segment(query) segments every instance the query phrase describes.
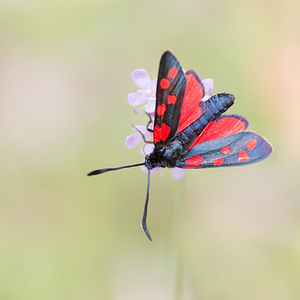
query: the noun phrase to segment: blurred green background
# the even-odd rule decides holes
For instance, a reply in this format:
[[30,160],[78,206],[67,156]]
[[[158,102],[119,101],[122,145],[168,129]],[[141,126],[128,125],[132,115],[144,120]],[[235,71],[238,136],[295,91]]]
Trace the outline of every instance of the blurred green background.
[[[266,1],[168,1],[112,1],[0,0],[0,136],[1,153],[0,252],[0,300],[43,299],[164,299],[250,299],[300,299],[300,198],[299,177],[300,157],[299,118],[300,46],[299,2],[290,0]],[[124,145],[125,137],[132,133],[131,124],[142,125],[148,121],[144,114],[135,115],[127,101],[127,94],[137,90],[129,75],[136,68],[147,69],[152,79],[156,78],[161,54],[168,49],[175,54],[185,69],[193,68],[204,78],[214,78],[214,92],[230,92],[236,96],[236,102],[229,112],[241,114],[249,120],[251,129],[265,136],[273,144],[275,151],[266,161],[246,167],[187,171],[183,180],[174,181],[169,170],[152,175],[148,224],[154,241],[150,243],[139,226],[146,193],[146,175],[137,168],[88,178],[86,173],[97,168],[143,162],[139,146],[129,151]]]

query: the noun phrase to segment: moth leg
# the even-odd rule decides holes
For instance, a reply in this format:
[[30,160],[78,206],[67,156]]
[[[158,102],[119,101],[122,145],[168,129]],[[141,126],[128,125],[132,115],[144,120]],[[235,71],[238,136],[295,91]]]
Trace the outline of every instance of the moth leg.
[[152,141],[147,141],[145,135],[138,129],[133,125],[132,126],[133,130],[134,129],[139,133],[140,133],[143,139],[144,143],[149,144],[154,144],[154,142]]
[[152,121],[150,115],[147,116],[149,116],[149,120],[146,126],[146,128],[149,132],[153,133],[154,131],[154,130],[150,128],[150,125],[154,123]]

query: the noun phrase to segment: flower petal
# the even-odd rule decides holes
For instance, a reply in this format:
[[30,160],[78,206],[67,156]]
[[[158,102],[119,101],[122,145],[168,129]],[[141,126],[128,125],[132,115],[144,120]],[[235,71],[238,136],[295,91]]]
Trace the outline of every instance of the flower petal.
[[136,69],[138,70],[134,70],[131,74],[131,77],[134,83],[140,88],[144,90],[148,89],[152,83],[147,71],[143,69]]
[[136,146],[143,140],[141,134],[137,132],[134,133],[126,137],[125,144],[125,146],[129,149],[130,149]]
[[146,126],[142,125],[132,125],[132,127],[135,131],[136,129],[144,134],[146,134],[147,131]]
[[153,127],[155,115],[155,112],[152,113],[149,113],[148,116],[150,117],[151,123],[153,125],[150,126],[148,127],[151,129],[153,129],[154,125]]
[[211,96],[207,94],[200,100],[202,101],[206,101],[211,98]]
[[148,130],[147,130],[146,126],[140,125],[133,125],[133,127],[132,128],[137,131],[142,135],[143,135],[146,140],[147,141],[152,142],[153,140],[153,132],[151,132]]
[[[158,167],[156,168],[151,169],[150,174],[153,174],[159,171],[161,168]],[[142,165],[141,170],[146,173],[148,172],[148,169],[144,166],[143,167]]]
[[155,79],[151,81],[150,85],[150,89],[153,91],[154,95],[156,95],[157,81],[157,79]]
[[136,106],[144,103],[148,101],[149,97],[145,92],[144,94],[141,90],[140,92],[138,91],[139,92],[129,93],[128,95],[128,99],[129,105],[134,106]]
[[212,92],[214,85],[213,79],[209,78],[205,78],[207,79],[202,80],[203,86],[204,84],[205,93],[209,93],[210,96],[212,96]]
[[154,144],[151,144],[147,143],[146,145],[145,143],[141,150],[141,154],[145,156],[146,155],[147,155],[153,152],[154,148]]
[[172,177],[176,180],[182,179],[183,178],[185,174],[185,170],[181,168],[175,168],[173,169],[172,170]]
[[151,114],[155,112],[155,101],[149,101],[145,106],[145,111],[147,114]]

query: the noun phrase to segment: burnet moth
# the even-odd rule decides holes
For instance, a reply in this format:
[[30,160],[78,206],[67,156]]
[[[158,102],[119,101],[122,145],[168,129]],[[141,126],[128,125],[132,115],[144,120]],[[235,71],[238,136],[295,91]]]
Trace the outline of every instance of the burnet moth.
[[231,166],[246,165],[260,161],[268,157],[272,151],[272,146],[266,139],[254,132],[246,130],[248,122],[245,118],[234,114],[223,114],[233,104],[235,99],[234,95],[226,93],[217,94],[206,100],[202,99],[205,93],[204,86],[196,72],[192,70],[185,72],[176,58],[171,52],[165,51],[161,58],[159,68],[156,95],[156,104],[153,131],[153,138],[154,148],[153,152],[145,156],[145,161],[141,163],[114,168],[101,169],[90,172],[88,176],[100,174],[111,171],[140,166],[146,166],[148,173],[148,179],[146,197],[141,225],[149,240],[152,240],[146,224],[150,182],[150,171],[155,167],[170,168],[198,169]]

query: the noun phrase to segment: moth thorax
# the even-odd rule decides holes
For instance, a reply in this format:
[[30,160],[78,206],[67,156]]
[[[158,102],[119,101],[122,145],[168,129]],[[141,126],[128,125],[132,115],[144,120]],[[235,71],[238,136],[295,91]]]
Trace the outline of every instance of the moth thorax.
[[156,167],[164,167],[173,168],[175,167],[178,160],[182,157],[183,153],[183,148],[182,144],[177,141],[172,144],[170,144],[166,147],[156,147],[153,152],[145,157],[145,165],[148,169],[152,169]]
[[165,148],[163,154],[163,161],[165,161],[166,167],[172,168],[176,166],[176,162],[181,158],[183,150],[182,145],[181,143],[175,142],[174,143]]

